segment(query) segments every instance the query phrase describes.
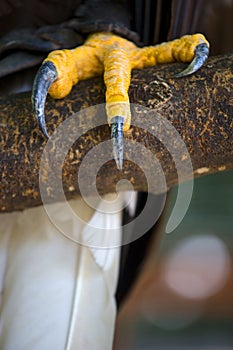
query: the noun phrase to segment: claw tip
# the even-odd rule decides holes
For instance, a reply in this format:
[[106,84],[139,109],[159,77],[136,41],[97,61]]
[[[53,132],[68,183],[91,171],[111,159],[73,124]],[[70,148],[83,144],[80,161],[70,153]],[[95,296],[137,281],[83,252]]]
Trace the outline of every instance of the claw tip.
[[32,100],[33,108],[38,124],[44,135],[48,138],[49,138],[48,132],[47,132],[44,113],[44,109],[46,98],[49,88],[53,81],[55,81],[57,77],[57,72],[55,67],[53,63],[48,61],[46,61],[46,62],[42,64],[37,73],[34,82],[32,92]]
[[195,54],[194,58],[187,68],[181,72],[176,74],[174,77],[175,78],[179,78],[187,76],[195,72],[200,68],[201,68],[207,59],[209,54],[209,47],[206,43],[202,43],[198,45],[197,45],[195,50]]
[[117,116],[112,118],[110,122],[111,128],[111,136],[113,148],[113,153],[116,164],[118,169],[121,170],[123,169],[123,127],[124,121],[123,117]]

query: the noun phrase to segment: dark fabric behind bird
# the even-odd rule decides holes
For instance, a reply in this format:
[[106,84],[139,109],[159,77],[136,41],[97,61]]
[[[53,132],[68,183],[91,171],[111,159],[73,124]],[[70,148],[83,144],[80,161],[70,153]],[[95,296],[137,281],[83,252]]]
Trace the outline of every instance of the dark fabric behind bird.
[[13,29],[29,27],[35,29],[47,25],[51,25],[58,24],[72,17],[74,11],[77,6],[83,1],[79,0],[68,0],[64,1],[56,0],[2,0],[0,3],[0,32],[2,35],[8,32]]

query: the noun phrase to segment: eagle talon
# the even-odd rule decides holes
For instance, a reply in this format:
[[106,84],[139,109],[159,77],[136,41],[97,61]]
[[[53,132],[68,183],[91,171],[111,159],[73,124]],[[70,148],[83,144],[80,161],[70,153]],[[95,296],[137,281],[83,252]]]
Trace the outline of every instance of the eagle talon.
[[114,158],[118,169],[122,171],[123,165],[123,152],[124,154],[123,145],[123,134],[124,118],[119,116],[118,116],[111,118],[110,124],[111,130],[111,135],[113,151]]
[[183,77],[193,73],[199,69],[204,63],[208,57],[209,51],[209,43],[202,34],[187,35],[179,39],[157,45],[140,48],[133,43],[123,38],[117,36],[111,33],[96,33],[89,36],[83,45],[71,50],[58,50],[51,52],[37,73],[33,87],[32,100],[33,106],[38,123],[45,136],[49,137],[47,132],[44,113],[44,109],[46,98],[48,92],[54,98],[63,98],[69,94],[72,88],[78,81],[87,79],[104,74],[104,80],[106,87],[106,109],[108,121],[111,128],[111,134],[113,153],[118,169],[122,171],[123,165],[123,131],[129,130],[131,117],[128,92],[130,83],[132,69],[139,69],[153,66],[157,64],[168,63],[176,61],[188,62],[192,61],[188,67],[182,72],[177,74],[175,77]]
[[57,71],[53,63],[48,61],[44,62],[37,72],[32,89],[32,103],[36,119],[37,119],[38,124],[44,135],[48,138],[50,138],[49,137],[46,126],[44,111],[45,104],[48,91],[51,85],[57,78]]
[[195,72],[200,68],[201,68],[207,59],[209,54],[209,48],[207,44],[206,43],[202,43],[198,45],[197,46],[195,50],[195,54],[194,58],[187,68],[181,72],[176,74],[175,77],[176,78],[184,77],[189,75]]

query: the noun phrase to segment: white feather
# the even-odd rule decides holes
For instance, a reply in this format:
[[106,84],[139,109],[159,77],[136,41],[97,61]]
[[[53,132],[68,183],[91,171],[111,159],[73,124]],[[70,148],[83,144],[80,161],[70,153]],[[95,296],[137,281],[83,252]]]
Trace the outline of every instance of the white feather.
[[[51,222],[42,207],[25,210],[21,213],[5,214],[0,217],[0,245],[1,258],[0,281],[2,281],[1,320],[0,348],[4,350],[31,350],[64,349],[107,350],[112,348],[116,310],[114,295],[118,276],[119,260],[119,248],[109,249],[89,248],[90,242],[95,246],[99,244],[106,247],[112,244],[109,228],[115,229],[114,244],[119,246],[121,238],[121,206],[121,198],[119,197],[115,204],[114,214],[103,213],[106,202],[100,203],[100,211],[91,209],[80,199],[72,203],[93,226],[82,224],[78,227],[68,215],[63,216],[63,207],[61,203],[52,205],[52,210],[71,230],[75,230],[81,234],[87,246],[80,245],[63,236]],[[93,228],[96,224],[104,227],[101,238],[98,234],[94,240]]]

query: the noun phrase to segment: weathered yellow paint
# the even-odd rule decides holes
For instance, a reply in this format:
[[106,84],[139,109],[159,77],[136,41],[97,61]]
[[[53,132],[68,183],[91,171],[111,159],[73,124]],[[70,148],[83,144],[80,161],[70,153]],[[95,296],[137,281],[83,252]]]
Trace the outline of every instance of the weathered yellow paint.
[[128,94],[132,69],[147,67],[176,61],[189,62],[193,59],[196,46],[202,43],[209,45],[203,34],[187,35],[173,41],[154,46],[139,48],[133,43],[125,39],[110,33],[97,33],[89,36],[84,45],[71,50],[59,50],[51,52],[48,56],[45,61],[50,61],[55,65],[58,76],[57,80],[50,86],[49,94],[55,98],[62,98],[68,95],[73,87],[79,80],[83,80],[100,75],[104,73],[104,79],[106,86],[106,104],[108,119],[109,124],[111,118],[118,115],[124,117],[124,131],[128,130],[130,126],[131,115]]

